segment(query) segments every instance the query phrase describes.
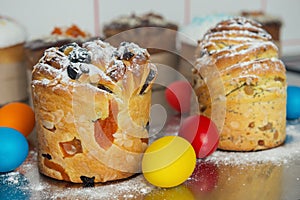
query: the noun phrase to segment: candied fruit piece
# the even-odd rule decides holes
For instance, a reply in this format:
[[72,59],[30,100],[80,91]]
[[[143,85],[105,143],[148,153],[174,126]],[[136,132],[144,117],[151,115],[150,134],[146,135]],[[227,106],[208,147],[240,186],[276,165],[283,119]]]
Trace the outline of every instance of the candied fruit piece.
[[94,127],[94,136],[96,141],[99,145],[102,148],[106,150],[111,146],[114,140],[113,134],[117,131],[118,127],[118,126],[115,120],[116,115],[114,115],[114,110],[112,109],[117,109],[117,104],[115,103],[110,102],[109,109],[109,116],[106,118],[102,120],[103,119],[99,119],[95,122]]
[[60,146],[63,154],[65,158],[66,157],[71,157],[75,155],[76,154],[81,153],[83,152],[81,144],[81,141],[75,138],[72,141],[62,142],[59,143]]
[[57,27],[54,27],[53,31],[50,33],[53,35],[62,35],[62,31],[61,28]]
[[66,30],[66,35],[71,36],[76,38],[80,36],[82,37],[86,37],[86,33],[79,28],[78,26],[74,25],[73,25]]
[[58,172],[61,174],[63,180],[68,181],[70,181],[69,175],[66,172],[62,166],[54,162],[47,159],[44,159],[44,165],[48,168]]

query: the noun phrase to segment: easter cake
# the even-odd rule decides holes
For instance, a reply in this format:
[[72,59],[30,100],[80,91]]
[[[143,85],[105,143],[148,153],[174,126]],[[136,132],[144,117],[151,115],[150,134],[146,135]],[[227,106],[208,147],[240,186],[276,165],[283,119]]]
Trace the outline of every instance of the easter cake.
[[[200,113],[209,117],[213,115],[212,111],[217,107],[218,115],[224,115],[223,119],[217,117],[213,119],[218,125],[220,132],[220,137],[219,148],[224,150],[243,151],[249,151],[267,149],[281,145],[285,140],[286,132],[286,81],[285,66],[278,58],[278,49],[272,41],[271,36],[262,28],[260,24],[249,19],[241,17],[237,17],[222,21],[208,31],[199,45],[198,59],[197,59],[193,74],[194,80],[193,86],[198,98],[198,108]],[[215,84],[220,81],[222,84]],[[219,123],[222,119],[224,123]]]
[[[148,50],[151,55],[155,53],[161,52],[164,50],[176,50],[176,31],[178,30],[178,26],[174,23],[167,20],[162,16],[158,14],[152,12],[139,15],[134,14],[121,16],[104,25],[103,31],[106,38],[110,40],[109,38],[113,37],[111,42],[123,41],[125,37],[127,41],[131,41],[148,48]],[[146,26],[149,29],[145,29]],[[114,38],[113,36],[118,36]]]
[[149,114],[151,102],[151,88],[157,72],[156,66],[150,63],[148,51],[133,43],[123,42],[117,49],[108,43],[99,40],[84,42],[81,48],[76,42],[59,47],[47,49],[38,64],[34,65],[32,81],[33,102],[36,116],[38,139],[38,165],[41,173],[56,179],[80,183],[86,183],[90,184],[126,178],[140,171],[141,157],[147,146],[148,142]]
[[10,102],[15,101],[24,101],[28,99],[28,94],[26,88],[27,83],[26,76],[26,69],[24,65],[24,44],[27,36],[24,27],[20,24],[11,18],[5,17],[0,16],[0,71],[1,69],[0,78],[0,91],[1,95],[0,100],[0,106]]

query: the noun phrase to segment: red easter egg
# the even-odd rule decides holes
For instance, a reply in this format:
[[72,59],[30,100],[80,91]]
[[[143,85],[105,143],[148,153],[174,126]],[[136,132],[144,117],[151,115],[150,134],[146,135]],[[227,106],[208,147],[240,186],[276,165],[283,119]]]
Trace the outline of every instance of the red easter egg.
[[218,168],[214,163],[205,161],[201,161],[199,162],[198,162],[193,173],[190,178],[187,182],[188,187],[194,194],[198,194],[201,192],[208,192],[213,191],[213,189],[217,186],[219,175]]
[[165,96],[167,101],[172,108],[181,113],[185,113],[189,112],[190,108],[190,102],[192,90],[192,88],[189,82],[185,81],[176,81],[167,86],[166,90],[165,91]]
[[179,136],[180,136],[188,140],[192,145],[196,153],[197,158],[204,158],[210,155],[217,149],[219,140],[219,133],[215,123],[208,118],[204,116],[200,115],[196,115],[188,117],[184,120],[179,130]]

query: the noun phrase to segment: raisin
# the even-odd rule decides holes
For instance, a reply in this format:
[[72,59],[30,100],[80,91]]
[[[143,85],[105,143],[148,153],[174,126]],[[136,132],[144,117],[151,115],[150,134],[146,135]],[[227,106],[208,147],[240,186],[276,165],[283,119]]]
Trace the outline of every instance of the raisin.
[[78,47],[78,48],[73,49],[69,54],[68,57],[71,62],[75,63],[79,62],[84,63],[91,63],[91,57],[90,53],[86,50],[88,49]]
[[146,79],[146,80],[143,86],[142,87],[142,88],[139,94],[141,95],[144,94],[145,91],[149,85],[149,84],[155,77],[156,73],[157,72],[151,69],[150,70],[150,71],[147,78]]
[[139,94],[141,95],[145,93],[144,92],[147,88],[149,85],[150,84],[146,83],[142,86],[142,88]]
[[280,77],[275,77],[274,79],[275,81],[284,82],[284,79]]
[[42,154],[42,157],[47,158],[45,159],[51,160],[52,158],[53,157],[49,154]]
[[148,133],[150,129],[149,121],[148,121],[145,127],[147,131]]
[[255,126],[255,122],[250,122],[248,126],[250,128],[254,128]]
[[264,146],[264,140],[259,140],[258,143],[259,146]]
[[141,142],[147,144],[149,143],[149,138],[141,138]]
[[69,65],[67,68],[67,72],[69,77],[74,80],[78,79],[80,77],[81,73],[79,69],[77,67]]
[[200,105],[200,112],[202,113],[206,111],[207,108],[208,107],[204,105]]
[[94,183],[95,177],[92,177],[80,176],[80,178],[82,181],[84,187],[94,187],[95,184]]
[[125,52],[122,57],[124,60],[128,61],[135,55],[131,52]]
[[111,90],[102,84],[98,84],[97,87],[102,90],[109,92],[109,93],[113,93]]

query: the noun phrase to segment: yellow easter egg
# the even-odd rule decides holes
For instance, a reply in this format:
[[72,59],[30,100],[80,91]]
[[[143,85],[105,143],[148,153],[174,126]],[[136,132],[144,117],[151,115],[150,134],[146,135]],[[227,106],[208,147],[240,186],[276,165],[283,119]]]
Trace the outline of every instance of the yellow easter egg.
[[184,185],[179,185],[181,186],[170,188],[162,188],[155,190],[152,191],[146,195],[144,199],[147,200],[183,200],[181,199],[188,200],[195,200],[195,198],[192,192]]
[[142,171],[145,178],[148,182],[156,186],[165,188],[174,187],[179,185],[188,179],[193,172],[196,164],[196,157],[195,152],[193,148],[189,142],[183,138],[178,136],[165,136],[153,142],[146,150],[143,157],[142,162]]

